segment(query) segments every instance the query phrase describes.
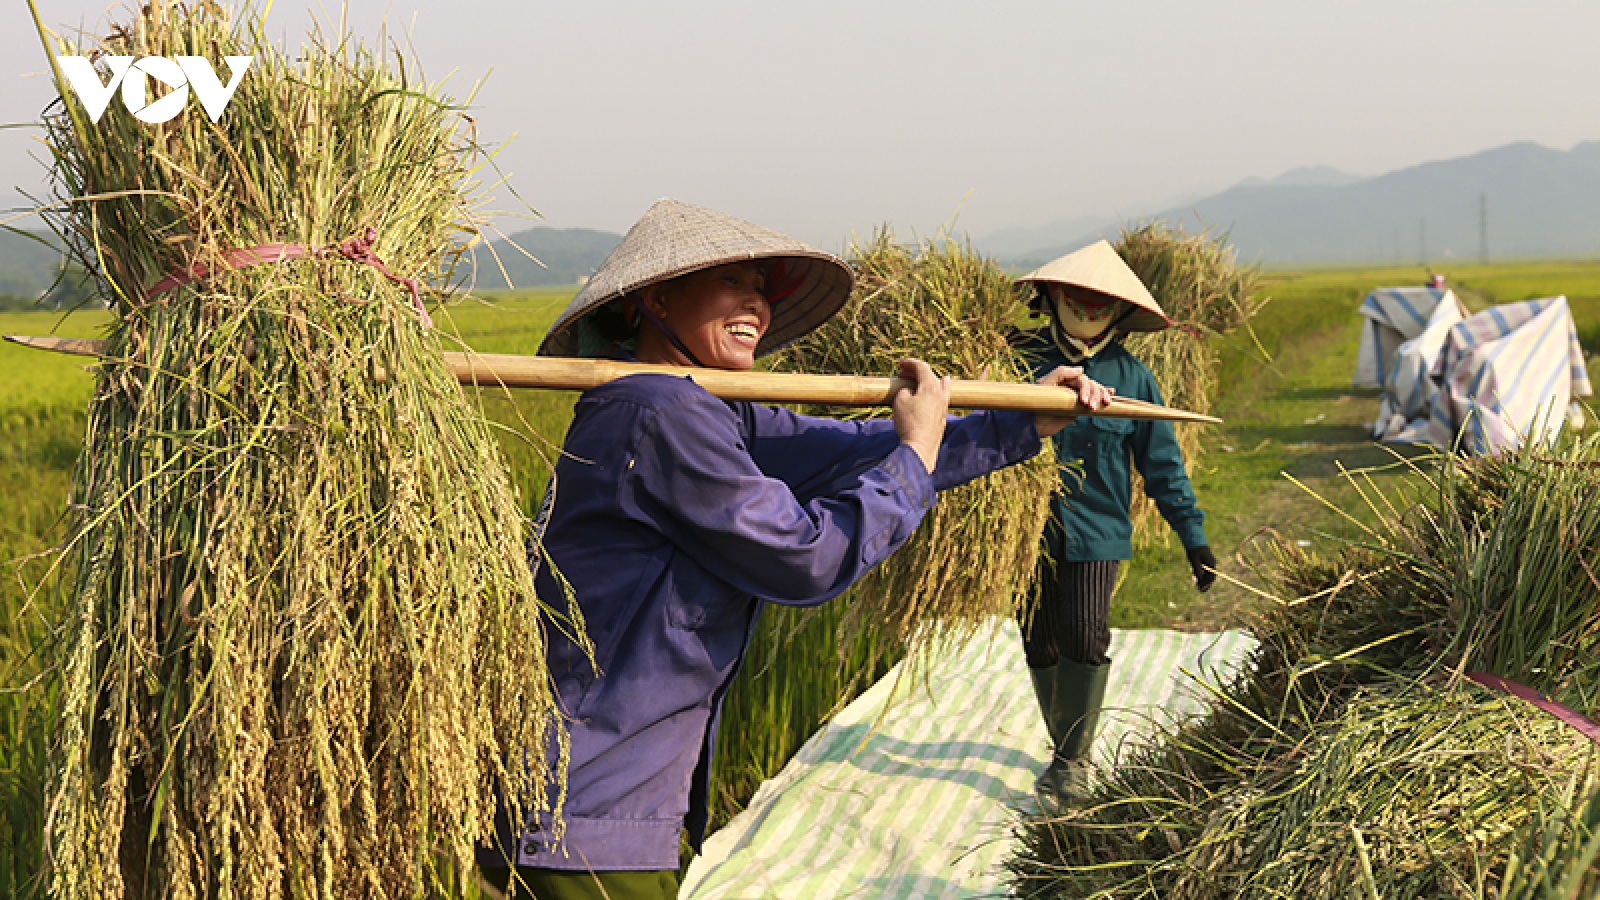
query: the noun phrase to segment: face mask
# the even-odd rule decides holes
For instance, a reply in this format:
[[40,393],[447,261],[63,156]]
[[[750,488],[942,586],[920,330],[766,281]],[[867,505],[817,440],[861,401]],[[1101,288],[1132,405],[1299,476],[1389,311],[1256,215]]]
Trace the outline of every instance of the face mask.
[[1106,298],[1101,303],[1099,298],[1090,299],[1067,292],[1056,285],[1050,285],[1048,289],[1057,329],[1087,344],[1094,344],[1116,321],[1126,304],[1121,300]]

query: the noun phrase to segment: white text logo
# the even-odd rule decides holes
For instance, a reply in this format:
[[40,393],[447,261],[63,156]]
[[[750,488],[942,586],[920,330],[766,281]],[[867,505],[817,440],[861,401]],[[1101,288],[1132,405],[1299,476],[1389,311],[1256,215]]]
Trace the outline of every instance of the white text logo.
[[[252,56],[225,56],[232,78],[224,87],[207,61],[200,57],[147,57],[136,60],[128,56],[103,57],[111,75],[104,83],[89,59],[79,56],[59,56],[56,60],[93,122],[97,124],[120,85],[124,106],[139,120],[150,123],[166,122],[183,111],[191,87],[213,123],[219,119],[252,61]],[[154,79],[170,89],[167,94],[149,103],[147,96],[147,79]]]

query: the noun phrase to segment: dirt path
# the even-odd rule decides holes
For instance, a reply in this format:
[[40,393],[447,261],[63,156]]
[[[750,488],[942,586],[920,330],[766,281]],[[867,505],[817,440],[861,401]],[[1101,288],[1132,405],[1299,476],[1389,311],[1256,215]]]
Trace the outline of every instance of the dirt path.
[[[1269,528],[1288,539],[1331,548],[1335,543],[1318,532],[1352,537],[1360,530],[1284,476],[1290,476],[1358,519],[1370,519],[1363,500],[1338,469],[1390,468],[1373,476],[1384,489],[1394,489],[1402,475],[1390,450],[1369,438],[1368,425],[1377,417],[1377,392],[1351,388],[1360,328],[1352,305],[1326,310],[1319,327],[1283,336],[1271,364],[1263,363],[1243,340],[1233,339],[1227,352],[1252,356],[1255,362],[1225,366],[1217,414],[1226,421],[1203,440],[1207,453],[1189,469],[1201,507],[1207,511],[1207,533],[1226,573],[1242,579],[1249,575],[1234,555],[1245,542]],[[1113,606],[1113,625],[1120,627],[1168,627],[1186,630],[1216,630],[1238,624],[1260,598],[1224,580],[1203,596],[1194,590],[1182,548],[1167,532],[1164,543],[1138,548]]]

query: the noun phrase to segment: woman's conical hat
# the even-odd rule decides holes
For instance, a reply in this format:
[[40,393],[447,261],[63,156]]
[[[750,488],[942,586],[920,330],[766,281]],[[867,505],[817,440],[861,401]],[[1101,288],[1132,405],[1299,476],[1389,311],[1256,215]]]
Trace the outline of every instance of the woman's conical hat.
[[578,356],[578,341],[575,324],[584,316],[633,291],[695,271],[734,262],[773,259],[782,261],[782,271],[767,270],[767,291],[785,294],[772,305],[770,324],[756,350],[757,357],[771,353],[808,334],[834,314],[846,302],[854,283],[852,271],[841,259],[783,235],[727,215],[671,199],[658,200],[631,229],[552,325],[537,351],[544,356]]
[[1103,240],[1057,259],[1019,278],[1018,283],[1053,283],[1083,288],[1129,302],[1136,310],[1116,325],[1122,331],[1137,332],[1161,331],[1172,324],[1148,289],[1107,240]]

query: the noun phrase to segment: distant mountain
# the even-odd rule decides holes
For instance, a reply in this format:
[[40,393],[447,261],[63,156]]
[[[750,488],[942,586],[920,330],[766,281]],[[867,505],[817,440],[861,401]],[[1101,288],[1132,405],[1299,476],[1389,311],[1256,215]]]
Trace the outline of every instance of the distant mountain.
[[[476,251],[476,289],[499,289],[508,287],[505,275],[510,275],[510,284],[518,288],[542,286],[572,285],[590,276],[621,239],[618,234],[585,229],[562,229],[536,227],[492,243],[493,253],[481,248]],[[539,261],[528,259],[530,254]]]
[[[1242,258],[1277,263],[1396,260],[1437,264],[1446,259],[1477,259],[1480,245],[1480,201],[1485,205],[1490,258],[1600,255],[1600,142],[1581,143],[1566,153],[1524,141],[1457,159],[1432,162],[1365,179],[1321,167],[1296,170],[1265,183],[1245,182],[1206,199],[1156,212],[1153,217],[1189,224],[1198,220],[1228,232]],[[1018,267],[1035,266],[1097,239],[1097,230],[1087,230],[1079,237],[1004,260]]]
[[1365,180],[1364,176],[1353,175],[1325,165],[1296,167],[1274,178],[1269,179],[1253,176],[1238,183],[1235,187],[1294,186],[1342,186]]
[[[36,235],[0,229],[0,294],[36,297],[53,282],[61,264],[62,254],[54,245],[53,235]],[[49,241],[48,246],[39,240]]]

